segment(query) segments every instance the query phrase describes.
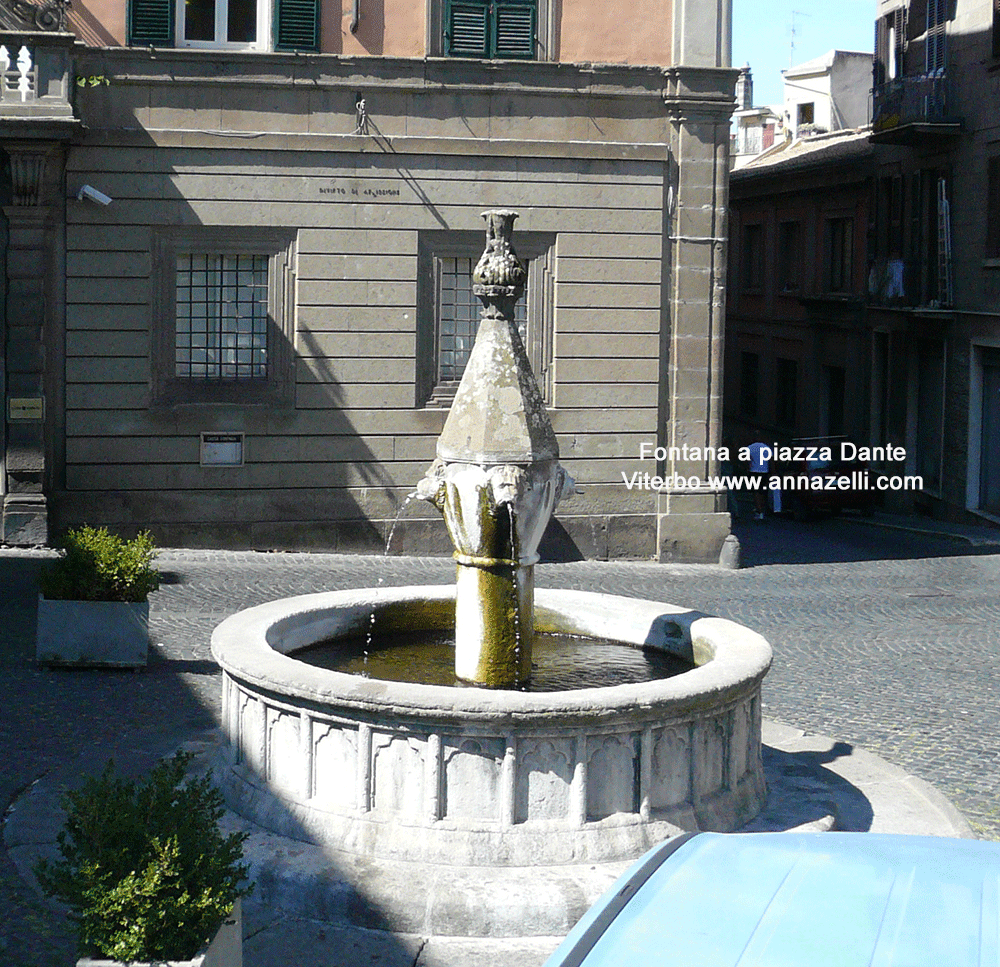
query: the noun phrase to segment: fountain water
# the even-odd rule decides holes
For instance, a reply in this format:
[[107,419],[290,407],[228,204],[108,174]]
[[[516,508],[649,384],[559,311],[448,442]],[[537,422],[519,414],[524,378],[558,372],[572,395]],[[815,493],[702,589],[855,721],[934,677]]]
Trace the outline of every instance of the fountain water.
[[[487,248],[473,278],[484,305],[481,327],[432,465],[417,491],[441,510],[456,548],[457,587],[384,588],[334,592],[277,601],[234,615],[215,630],[212,653],[223,669],[223,716],[228,742],[221,785],[235,811],[282,835],[315,841],[364,866],[369,885],[374,865],[403,861],[411,880],[424,863],[475,872],[466,878],[482,904],[510,903],[508,891],[483,887],[499,870],[541,866],[580,870],[631,859],[659,840],[688,829],[732,830],[748,822],[764,805],[760,688],[772,655],[764,638],[728,621],[662,603],[578,592],[534,589],[533,567],[542,534],[557,502],[574,488],[560,465],[557,442],[512,318],[525,273],[509,242],[514,212],[488,212]],[[508,690],[530,675],[534,630],[607,638],[640,648],[667,651],[693,664],[691,671],[660,681],[537,694]],[[456,629],[456,674],[492,688],[459,688],[378,680],[317,668],[296,659],[295,653],[317,642],[365,634],[373,614],[381,632]],[[467,912],[449,929],[497,936],[563,932],[597,895],[573,883],[556,904],[535,880],[525,891],[538,899],[529,917],[521,895],[517,915],[471,915]],[[433,903],[418,892],[416,903],[426,921]]]

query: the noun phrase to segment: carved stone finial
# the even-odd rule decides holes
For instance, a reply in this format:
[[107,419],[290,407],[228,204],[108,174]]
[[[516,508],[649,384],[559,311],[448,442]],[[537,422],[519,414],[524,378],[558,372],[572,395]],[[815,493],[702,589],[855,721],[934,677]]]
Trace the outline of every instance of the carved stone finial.
[[510,210],[501,209],[484,212],[481,216],[487,221],[485,250],[473,272],[473,292],[482,299],[490,296],[512,298],[516,301],[523,292],[527,274],[527,270],[514,251],[511,241],[513,224],[519,213]]

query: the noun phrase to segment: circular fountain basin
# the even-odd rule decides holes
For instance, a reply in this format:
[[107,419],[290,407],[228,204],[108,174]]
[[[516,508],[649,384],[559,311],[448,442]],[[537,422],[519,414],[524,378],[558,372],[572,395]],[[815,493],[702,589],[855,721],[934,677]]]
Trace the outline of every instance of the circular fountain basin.
[[734,830],[752,819],[764,805],[765,787],[760,749],[760,686],[772,657],[763,637],[729,621],[657,602],[566,590],[536,590],[536,630],[609,638],[636,646],[669,651],[695,664],[692,670],[664,680],[560,692],[533,693],[411,684],[359,677],[304,664],[293,653],[320,641],[365,633],[373,613],[379,629],[438,630],[454,624],[454,587],[406,587],[332,592],[285,599],[240,612],[223,622],[212,635],[212,654],[224,670],[223,715],[228,744],[221,780],[228,802],[238,813],[281,835],[322,844],[360,856],[466,866],[602,863],[633,858],[656,842],[686,829]]

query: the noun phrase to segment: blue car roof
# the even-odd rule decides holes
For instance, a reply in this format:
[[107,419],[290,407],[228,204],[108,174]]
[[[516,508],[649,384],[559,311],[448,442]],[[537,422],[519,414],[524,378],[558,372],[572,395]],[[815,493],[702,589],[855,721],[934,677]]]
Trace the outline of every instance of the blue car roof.
[[811,967],[996,967],[1000,964],[1000,844],[930,837],[830,832],[822,833],[726,834],[702,833],[661,844],[636,863],[586,915],[547,962],[546,967]]

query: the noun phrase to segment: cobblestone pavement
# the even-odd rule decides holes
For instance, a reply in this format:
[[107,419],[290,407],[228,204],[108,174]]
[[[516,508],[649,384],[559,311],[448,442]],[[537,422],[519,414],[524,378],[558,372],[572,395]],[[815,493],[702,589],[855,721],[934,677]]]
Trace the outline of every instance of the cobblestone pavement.
[[[729,617],[765,634],[775,648],[774,666],[764,685],[765,716],[866,748],[926,779],[960,808],[980,836],[1000,840],[1000,712],[997,659],[1000,648],[1000,542],[973,544],[936,536],[875,527],[851,520],[799,524],[772,519],[739,525],[746,567],[738,572],[703,566],[579,562],[539,566],[535,576],[539,587],[569,587],[665,600]],[[150,665],[144,672],[48,671],[34,667],[35,577],[45,552],[0,552],[0,810],[43,774],[79,756],[91,755],[96,767],[153,730],[167,743],[213,725],[220,703],[220,676],[208,653],[211,629],[232,612],[277,597],[345,587],[452,582],[453,566],[448,560],[212,551],[163,551],[159,560],[165,583],[152,600]],[[0,849],[0,967],[64,967],[73,963],[72,938],[66,926],[21,883],[4,850]]]

